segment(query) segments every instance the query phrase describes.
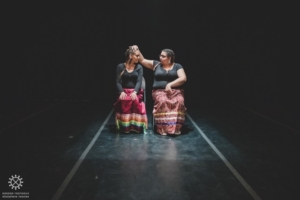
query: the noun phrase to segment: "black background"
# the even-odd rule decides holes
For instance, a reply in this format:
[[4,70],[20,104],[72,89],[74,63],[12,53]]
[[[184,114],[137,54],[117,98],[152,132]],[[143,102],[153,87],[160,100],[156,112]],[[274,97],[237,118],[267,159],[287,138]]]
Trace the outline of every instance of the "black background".
[[[295,122],[299,117],[299,75],[298,71],[299,63],[297,58],[299,54],[299,24],[296,2],[270,3],[247,1],[208,1],[180,1],[162,0],[142,1],[138,0],[126,1],[45,1],[12,1],[2,6],[3,20],[3,64],[1,71],[3,76],[2,105],[7,111],[16,107],[24,102],[66,100],[88,100],[114,99],[116,90],[115,85],[115,71],[117,64],[124,61],[124,52],[129,45],[137,44],[146,59],[158,59],[161,49],[168,48],[175,50],[177,62],[183,65],[188,79],[185,85],[187,103],[194,106],[201,100],[218,100],[238,103],[270,115],[277,109],[277,115]],[[150,94],[152,81],[152,71],[145,69],[144,74],[147,81],[147,93]]]

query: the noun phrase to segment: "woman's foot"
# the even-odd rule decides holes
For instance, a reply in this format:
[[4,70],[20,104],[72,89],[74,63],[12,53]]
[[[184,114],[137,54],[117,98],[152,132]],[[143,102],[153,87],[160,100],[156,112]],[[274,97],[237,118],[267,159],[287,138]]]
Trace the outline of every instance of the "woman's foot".
[[182,134],[181,133],[181,131],[177,131],[173,134],[178,135]]
[[168,134],[165,133],[161,133],[161,135],[166,136]]

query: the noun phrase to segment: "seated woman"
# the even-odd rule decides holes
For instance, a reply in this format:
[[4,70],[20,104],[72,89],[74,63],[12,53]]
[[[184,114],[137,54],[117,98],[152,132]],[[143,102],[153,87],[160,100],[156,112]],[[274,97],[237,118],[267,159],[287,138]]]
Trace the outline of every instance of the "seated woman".
[[147,128],[148,124],[145,105],[143,101],[144,90],[141,87],[143,76],[143,68],[138,62],[139,55],[139,51],[136,51],[131,47],[125,51],[125,63],[121,63],[117,65],[116,74],[116,85],[119,95],[117,102],[114,104],[116,125],[118,131],[128,133],[132,131],[140,133],[145,133]]
[[[184,102],[184,91],[181,86],[186,82],[186,75],[184,70],[181,64],[174,62],[175,56],[174,52],[169,49],[163,49],[159,57],[161,61],[153,60],[149,60],[144,58],[140,51],[139,58],[139,62],[145,67],[154,71],[154,79],[153,86],[152,95],[154,102],[153,114],[157,130],[158,133],[162,135],[173,134],[177,135],[181,134],[181,128],[184,123],[185,119],[186,108]],[[136,51],[140,49],[135,45],[133,47]]]

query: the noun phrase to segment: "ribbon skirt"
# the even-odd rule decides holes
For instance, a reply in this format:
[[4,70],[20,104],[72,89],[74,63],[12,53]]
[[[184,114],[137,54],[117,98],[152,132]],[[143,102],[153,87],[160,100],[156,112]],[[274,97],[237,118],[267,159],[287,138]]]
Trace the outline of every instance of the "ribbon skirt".
[[172,89],[171,94],[167,94],[167,92],[162,89],[157,89],[152,91],[152,95],[154,102],[153,114],[157,130],[157,132],[161,134],[165,133],[169,134],[173,134],[180,131],[183,125],[185,120],[186,108],[184,104],[184,91],[181,89]]
[[116,103],[114,104],[115,114],[116,126],[117,130],[119,130],[128,134],[130,131],[139,132],[137,133],[146,132],[148,122],[145,105],[143,101],[144,92],[145,91],[141,89],[137,94],[137,98],[134,100],[131,99],[130,94],[135,90],[133,89],[126,89],[126,88],[122,90],[127,94],[127,95],[125,99],[124,100],[118,99]]

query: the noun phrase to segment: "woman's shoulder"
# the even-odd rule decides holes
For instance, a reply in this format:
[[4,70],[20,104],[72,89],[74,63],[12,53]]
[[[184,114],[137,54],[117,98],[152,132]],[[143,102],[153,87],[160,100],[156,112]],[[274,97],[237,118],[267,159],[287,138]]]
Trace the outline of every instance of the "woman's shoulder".
[[125,67],[124,63],[119,63],[117,66],[117,68],[124,68]]
[[153,66],[155,66],[159,64],[160,62],[157,60],[153,60]]
[[137,64],[136,66],[136,70],[142,69],[143,68],[141,64]]
[[124,63],[119,63],[116,68],[117,72],[123,71],[125,68],[125,67]]
[[183,68],[183,66],[182,65],[178,63],[174,63],[174,66],[176,70]]
[[160,64],[160,62],[156,60],[153,60],[153,70],[155,71]]

